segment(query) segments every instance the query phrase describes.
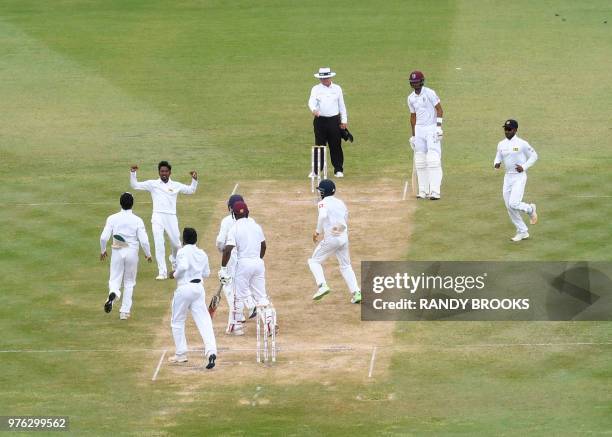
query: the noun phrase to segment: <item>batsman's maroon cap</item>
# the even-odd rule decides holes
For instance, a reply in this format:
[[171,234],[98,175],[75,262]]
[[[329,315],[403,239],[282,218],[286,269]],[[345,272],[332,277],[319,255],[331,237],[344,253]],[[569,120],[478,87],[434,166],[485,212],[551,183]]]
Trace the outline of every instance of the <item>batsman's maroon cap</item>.
[[242,214],[240,215],[246,214],[249,212],[248,208],[245,202],[243,201],[238,201],[233,204],[232,211],[236,214]]

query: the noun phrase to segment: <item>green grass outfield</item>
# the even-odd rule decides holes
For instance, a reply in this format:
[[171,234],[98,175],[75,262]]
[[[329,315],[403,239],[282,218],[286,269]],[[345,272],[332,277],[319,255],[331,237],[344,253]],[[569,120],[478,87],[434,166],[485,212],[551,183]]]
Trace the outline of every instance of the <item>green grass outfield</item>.
[[[185,394],[180,384],[152,384],[149,380],[159,353],[7,353],[11,350],[151,349],[159,321],[168,311],[169,291],[150,281],[155,266],[141,264],[139,310],[144,316],[124,325],[110,322],[101,311],[109,265],[97,262],[98,238],[106,216],[116,211],[118,195],[128,187],[128,164],[139,162],[142,177],[154,177],[156,163],[165,157],[174,164],[176,179],[184,181],[192,166],[200,170],[201,184],[197,197],[179,201],[180,220],[205,230],[215,206],[239,180],[275,179],[282,182],[306,181],[312,133],[306,102],[316,68],[331,64],[344,91],[356,143],[345,148],[347,184],[384,177],[397,179],[398,194],[412,167],[408,144],[407,75],[418,67],[442,99],[445,115],[443,202],[419,204],[406,259],[473,260],[610,260],[612,201],[610,131],[612,25],[609,1],[481,1],[387,1],[375,7],[373,2],[267,1],[52,1],[3,0],[0,4],[0,147],[4,172],[0,219],[4,233],[0,243],[2,286],[0,303],[0,415],[70,415],[73,434],[210,435],[336,435],[363,434],[568,435],[609,433],[612,428],[612,328],[609,323],[398,323],[395,334],[397,347],[387,377],[369,382],[281,385],[269,379],[262,389],[269,405],[240,405],[239,400],[253,397],[257,387],[250,383]],[[513,246],[507,242],[513,231],[500,196],[502,176],[491,168],[503,120],[511,117],[519,120],[519,133],[537,149],[540,159],[530,173],[525,199],[537,201],[542,223],[532,229],[533,240]],[[147,193],[137,193],[135,211],[148,222],[150,210]],[[558,346],[480,347],[476,344],[549,343]]]

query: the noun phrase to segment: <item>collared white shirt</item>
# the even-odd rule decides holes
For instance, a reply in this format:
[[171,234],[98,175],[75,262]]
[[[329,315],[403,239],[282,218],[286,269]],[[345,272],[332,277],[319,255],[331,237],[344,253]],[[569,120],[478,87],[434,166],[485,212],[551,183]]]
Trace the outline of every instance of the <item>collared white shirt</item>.
[[196,279],[202,280],[210,275],[210,271],[208,257],[204,251],[193,244],[187,244],[178,250],[176,258],[176,268],[174,274],[178,286],[190,283],[191,280]]
[[191,194],[195,193],[199,182],[193,178],[190,186],[169,179],[165,184],[161,179],[138,182],[136,172],[130,172],[130,184],[132,189],[150,191],[153,204],[153,213],[159,213],[172,214],[176,215],[176,204],[178,193]]
[[420,93],[418,94],[414,91],[409,95],[407,100],[409,109],[411,113],[416,113],[416,125],[428,126],[437,124],[437,116],[435,106],[441,101],[434,90],[423,86]]
[[318,202],[318,218],[316,231],[320,234],[324,232],[326,237],[329,236],[338,236],[345,235],[348,231],[348,209],[342,200],[334,196],[327,196]]
[[132,212],[132,210],[121,210],[121,211],[108,217],[100,238],[100,243],[101,253],[105,252],[108,241],[115,235],[120,235],[131,248],[137,250],[139,242],[147,258],[151,256],[150,246],[143,220]]
[[528,142],[515,135],[509,140],[506,138],[499,142],[497,148],[497,152],[495,157],[494,164],[503,163],[506,173],[518,173],[515,166],[520,164],[525,171],[535,163],[538,158],[536,151],[531,146]]
[[347,123],[348,121],[346,108],[341,87],[333,83],[328,87],[320,83],[320,84],[313,86],[311,92],[308,104],[310,111],[319,111],[321,116],[328,117],[332,117],[340,114],[341,118],[341,123]]
[[238,260],[245,258],[260,258],[261,244],[265,239],[263,231],[260,225],[258,224],[251,218],[244,217],[237,220],[229,231],[226,243],[226,245],[235,246]]
[[224,250],[230,229],[231,229],[236,221],[231,213],[229,215],[223,218],[221,222],[219,232],[216,238],[216,245],[217,249],[221,252]]

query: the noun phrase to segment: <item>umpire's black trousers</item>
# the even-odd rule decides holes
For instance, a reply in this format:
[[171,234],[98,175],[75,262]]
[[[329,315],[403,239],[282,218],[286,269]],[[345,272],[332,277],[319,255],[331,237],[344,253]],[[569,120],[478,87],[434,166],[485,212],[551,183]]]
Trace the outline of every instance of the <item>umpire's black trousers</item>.
[[315,145],[323,146],[327,144],[329,146],[331,162],[334,169],[334,173],[343,172],[343,152],[341,144],[340,121],[340,115],[329,117],[322,117],[324,116],[315,117],[313,122],[315,138]]

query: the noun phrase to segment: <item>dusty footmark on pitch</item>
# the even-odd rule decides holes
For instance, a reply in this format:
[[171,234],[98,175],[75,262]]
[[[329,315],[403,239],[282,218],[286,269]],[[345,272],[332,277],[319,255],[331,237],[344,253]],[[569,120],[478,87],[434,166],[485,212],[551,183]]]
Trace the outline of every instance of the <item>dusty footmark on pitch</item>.
[[[335,256],[323,265],[332,293],[317,303],[311,299],[316,287],[306,262],[314,248],[312,237],[317,215],[316,200],[307,183],[288,185],[267,181],[241,182],[239,192],[245,197],[253,218],[262,225],[267,240],[266,269],[268,291],[277,310],[280,329],[277,339],[279,350],[277,364],[268,367],[255,362],[255,322],[248,322],[245,337],[232,337],[224,334],[227,318],[227,305],[224,298],[213,322],[219,350],[218,367],[212,373],[201,369],[202,359],[201,352],[191,352],[189,366],[165,366],[157,381],[167,379],[177,382],[183,377],[194,385],[200,380],[207,385],[242,384],[245,380],[289,384],[317,381],[332,383],[340,379],[362,381],[373,375],[374,379],[384,377],[390,361],[394,323],[390,322],[360,322],[360,306],[350,303],[350,295],[340,274]],[[381,180],[365,184],[342,180],[338,182],[338,196],[348,205],[352,263],[359,280],[361,260],[399,260],[406,251],[415,201],[401,201],[402,185],[395,180]],[[217,286],[216,275],[221,258],[213,246],[218,224],[227,211],[220,200],[217,215],[213,220],[214,228],[206,231],[207,239],[200,245],[209,253],[212,275],[206,283],[207,302]],[[160,329],[158,346],[174,350],[168,321]],[[190,320],[186,326],[190,347],[199,347],[200,341],[194,325]],[[372,349],[377,346],[375,368],[372,369]]]

